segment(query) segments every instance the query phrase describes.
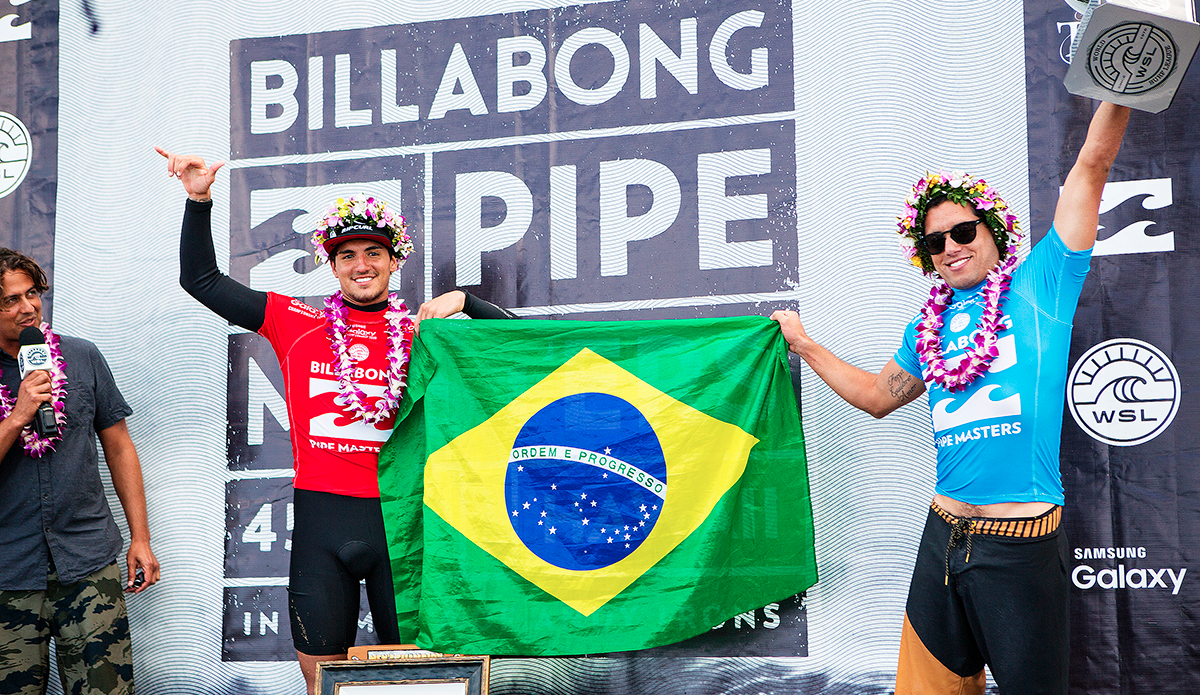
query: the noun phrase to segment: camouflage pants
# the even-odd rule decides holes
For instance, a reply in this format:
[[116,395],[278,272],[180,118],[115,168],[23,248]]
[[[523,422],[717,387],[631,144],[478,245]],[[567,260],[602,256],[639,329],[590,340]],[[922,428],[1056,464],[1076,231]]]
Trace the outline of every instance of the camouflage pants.
[[72,585],[61,585],[56,573],[49,574],[47,590],[41,591],[0,591],[0,693],[19,695],[39,695],[46,691],[49,669],[49,641],[54,636],[60,676],[64,692],[70,695],[133,694],[133,678],[129,629],[119,570],[115,562]]

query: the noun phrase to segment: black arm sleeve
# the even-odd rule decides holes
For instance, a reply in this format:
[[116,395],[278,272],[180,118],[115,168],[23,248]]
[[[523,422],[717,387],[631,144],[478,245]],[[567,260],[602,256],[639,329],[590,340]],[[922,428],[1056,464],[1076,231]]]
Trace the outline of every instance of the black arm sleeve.
[[265,320],[268,294],[250,289],[220,272],[216,260],[211,231],[211,201],[201,203],[187,199],[180,240],[180,284],[182,288],[208,308],[232,323],[248,330],[256,332],[260,330]]
[[472,319],[515,319],[520,317],[510,311],[479,298],[460,288],[458,289],[464,293],[465,297],[463,312]]

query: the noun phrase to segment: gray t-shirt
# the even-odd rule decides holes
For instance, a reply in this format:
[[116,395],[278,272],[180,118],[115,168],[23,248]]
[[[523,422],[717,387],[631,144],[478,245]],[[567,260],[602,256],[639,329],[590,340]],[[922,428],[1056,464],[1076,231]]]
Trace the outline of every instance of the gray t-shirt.
[[[95,433],[117,424],[132,412],[117,388],[110,369],[95,345],[88,341],[60,335],[60,346],[66,365],[66,421],[63,437],[53,451],[39,459],[29,457],[19,437],[0,462],[0,590],[44,590],[51,557],[62,583],[73,583],[114,561],[123,543],[107,502],[98,468],[97,438]],[[0,350],[0,380],[16,398],[21,379],[16,360]]]

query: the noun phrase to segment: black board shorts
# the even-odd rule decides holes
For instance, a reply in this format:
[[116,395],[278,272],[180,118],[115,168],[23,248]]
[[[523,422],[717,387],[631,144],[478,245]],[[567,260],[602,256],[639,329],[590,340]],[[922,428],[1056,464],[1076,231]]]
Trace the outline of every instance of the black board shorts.
[[361,498],[296,488],[294,492],[294,518],[289,578],[289,610],[293,642],[298,652],[311,656],[343,655],[354,644],[358,626],[360,599],[360,581],[364,580],[375,631],[381,644],[396,644],[399,640],[392,576],[379,498]]
[[952,516],[936,505],[931,506],[918,552],[906,608],[895,694],[984,693],[984,667],[987,663],[1001,694],[1066,694],[1069,662],[1069,601],[1067,540],[1059,527],[1062,511],[1059,506],[1035,518],[961,518]]

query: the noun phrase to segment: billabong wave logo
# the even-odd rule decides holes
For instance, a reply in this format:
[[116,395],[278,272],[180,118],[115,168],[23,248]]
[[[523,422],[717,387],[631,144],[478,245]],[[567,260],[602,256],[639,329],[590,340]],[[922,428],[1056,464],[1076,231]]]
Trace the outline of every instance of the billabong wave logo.
[[1129,95],[1145,93],[1155,88],[1170,76],[1176,65],[1177,48],[1169,33],[1154,24],[1130,22],[1117,25],[1103,33],[1092,45],[1088,53],[1087,69],[1096,83],[1116,93]]
[[1068,398],[1071,414],[1080,428],[1099,441],[1116,446],[1134,446],[1154,439],[1170,425],[1178,409],[1180,385],[1176,369],[1165,354],[1149,343],[1130,338],[1117,338],[1100,343],[1089,350],[1076,362],[1068,379]]
[[736,426],[711,417],[648,384],[620,366],[585,348],[478,426],[464,432],[430,455],[425,468],[426,506],[473,543],[536,586],[586,616],[600,608],[668,555],[707,519],[723,495],[740,479],[757,439]]

